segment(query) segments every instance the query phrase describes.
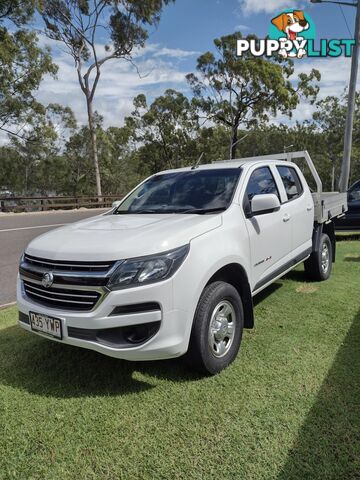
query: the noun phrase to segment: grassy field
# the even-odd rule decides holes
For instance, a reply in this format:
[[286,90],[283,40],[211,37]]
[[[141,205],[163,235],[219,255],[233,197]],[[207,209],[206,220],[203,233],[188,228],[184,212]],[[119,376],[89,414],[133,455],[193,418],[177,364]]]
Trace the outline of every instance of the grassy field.
[[127,479],[176,479],[193,480],[212,479],[345,480],[360,479],[360,241],[340,241],[338,247],[338,258],[331,280],[322,284],[307,283],[301,267],[270,288],[256,300],[256,329],[245,333],[239,357],[230,368],[214,378],[201,378],[187,370],[181,361],[134,364],[118,361],[90,352],[47,341],[22,331],[16,324],[16,309],[0,311],[0,479]]

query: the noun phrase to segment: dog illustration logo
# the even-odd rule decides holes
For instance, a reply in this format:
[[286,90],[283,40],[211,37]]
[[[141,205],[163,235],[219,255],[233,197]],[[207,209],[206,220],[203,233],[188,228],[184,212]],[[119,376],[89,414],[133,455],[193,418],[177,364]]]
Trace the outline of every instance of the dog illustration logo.
[[286,40],[296,45],[296,48],[289,50],[289,48],[280,48],[279,54],[285,58],[292,57],[302,58],[308,55],[305,48],[306,40],[310,38],[308,34],[310,31],[310,37],[314,39],[314,28],[310,19],[302,10],[287,10],[271,20],[272,28],[269,33],[270,38],[275,38],[285,43]]

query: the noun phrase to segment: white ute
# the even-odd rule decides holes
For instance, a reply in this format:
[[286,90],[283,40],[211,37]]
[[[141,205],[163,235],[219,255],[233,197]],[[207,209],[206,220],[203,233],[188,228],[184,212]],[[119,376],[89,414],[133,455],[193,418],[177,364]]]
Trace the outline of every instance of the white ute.
[[[238,353],[244,328],[253,328],[253,296],[303,261],[308,275],[315,280],[326,280],[330,275],[335,255],[335,237],[332,219],[347,211],[347,194],[323,193],[321,181],[307,151],[216,163],[167,171],[151,176],[127,195],[117,208],[108,213],[48,232],[32,241],[21,258],[17,287],[19,323],[24,329],[57,341],[94,350],[113,357],[129,360],[155,360],[187,355],[192,366],[207,374],[215,374],[231,363]],[[311,192],[302,172],[293,160],[304,158],[315,180],[316,194]]]

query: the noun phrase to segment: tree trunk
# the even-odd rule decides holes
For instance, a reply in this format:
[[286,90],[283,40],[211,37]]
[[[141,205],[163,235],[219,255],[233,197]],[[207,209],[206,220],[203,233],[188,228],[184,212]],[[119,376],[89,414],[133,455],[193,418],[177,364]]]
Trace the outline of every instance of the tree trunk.
[[232,160],[236,159],[238,144],[238,126],[234,126],[232,132],[231,140],[230,159]]
[[98,155],[97,142],[96,125],[94,125],[94,119],[93,114],[92,101],[88,97],[86,98],[87,104],[88,122],[91,140],[93,159],[95,171],[96,185],[97,196],[99,197],[98,201],[102,203],[102,196],[101,179],[99,167]]
[[28,175],[29,177],[28,171],[28,167],[26,164],[25,169],[25,195],[27,195],[28,191]]

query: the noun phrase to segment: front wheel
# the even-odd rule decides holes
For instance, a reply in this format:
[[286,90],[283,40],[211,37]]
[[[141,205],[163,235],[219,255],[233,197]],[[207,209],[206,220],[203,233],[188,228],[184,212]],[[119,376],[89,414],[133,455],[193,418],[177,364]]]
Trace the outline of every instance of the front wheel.
[[228,366],[236,357],[239,350],[242,337],[244,318],[242,302],[239,294],[233,286],[227,283],[218,281],[208,285],[204,290],[200,298],[195,315],[193,327],[187,357],[190,364],[198,370],[208,375],[213,375],[219,372]]
[[309,259],[304,262],[306,272],[310,279],[318,281],[322,281],[326,280],[330,277],[332,269],[332,245],[329,236],[326,234],[322,234],[319,245],[319,248],[317,252],[313,252],[309,258]]

